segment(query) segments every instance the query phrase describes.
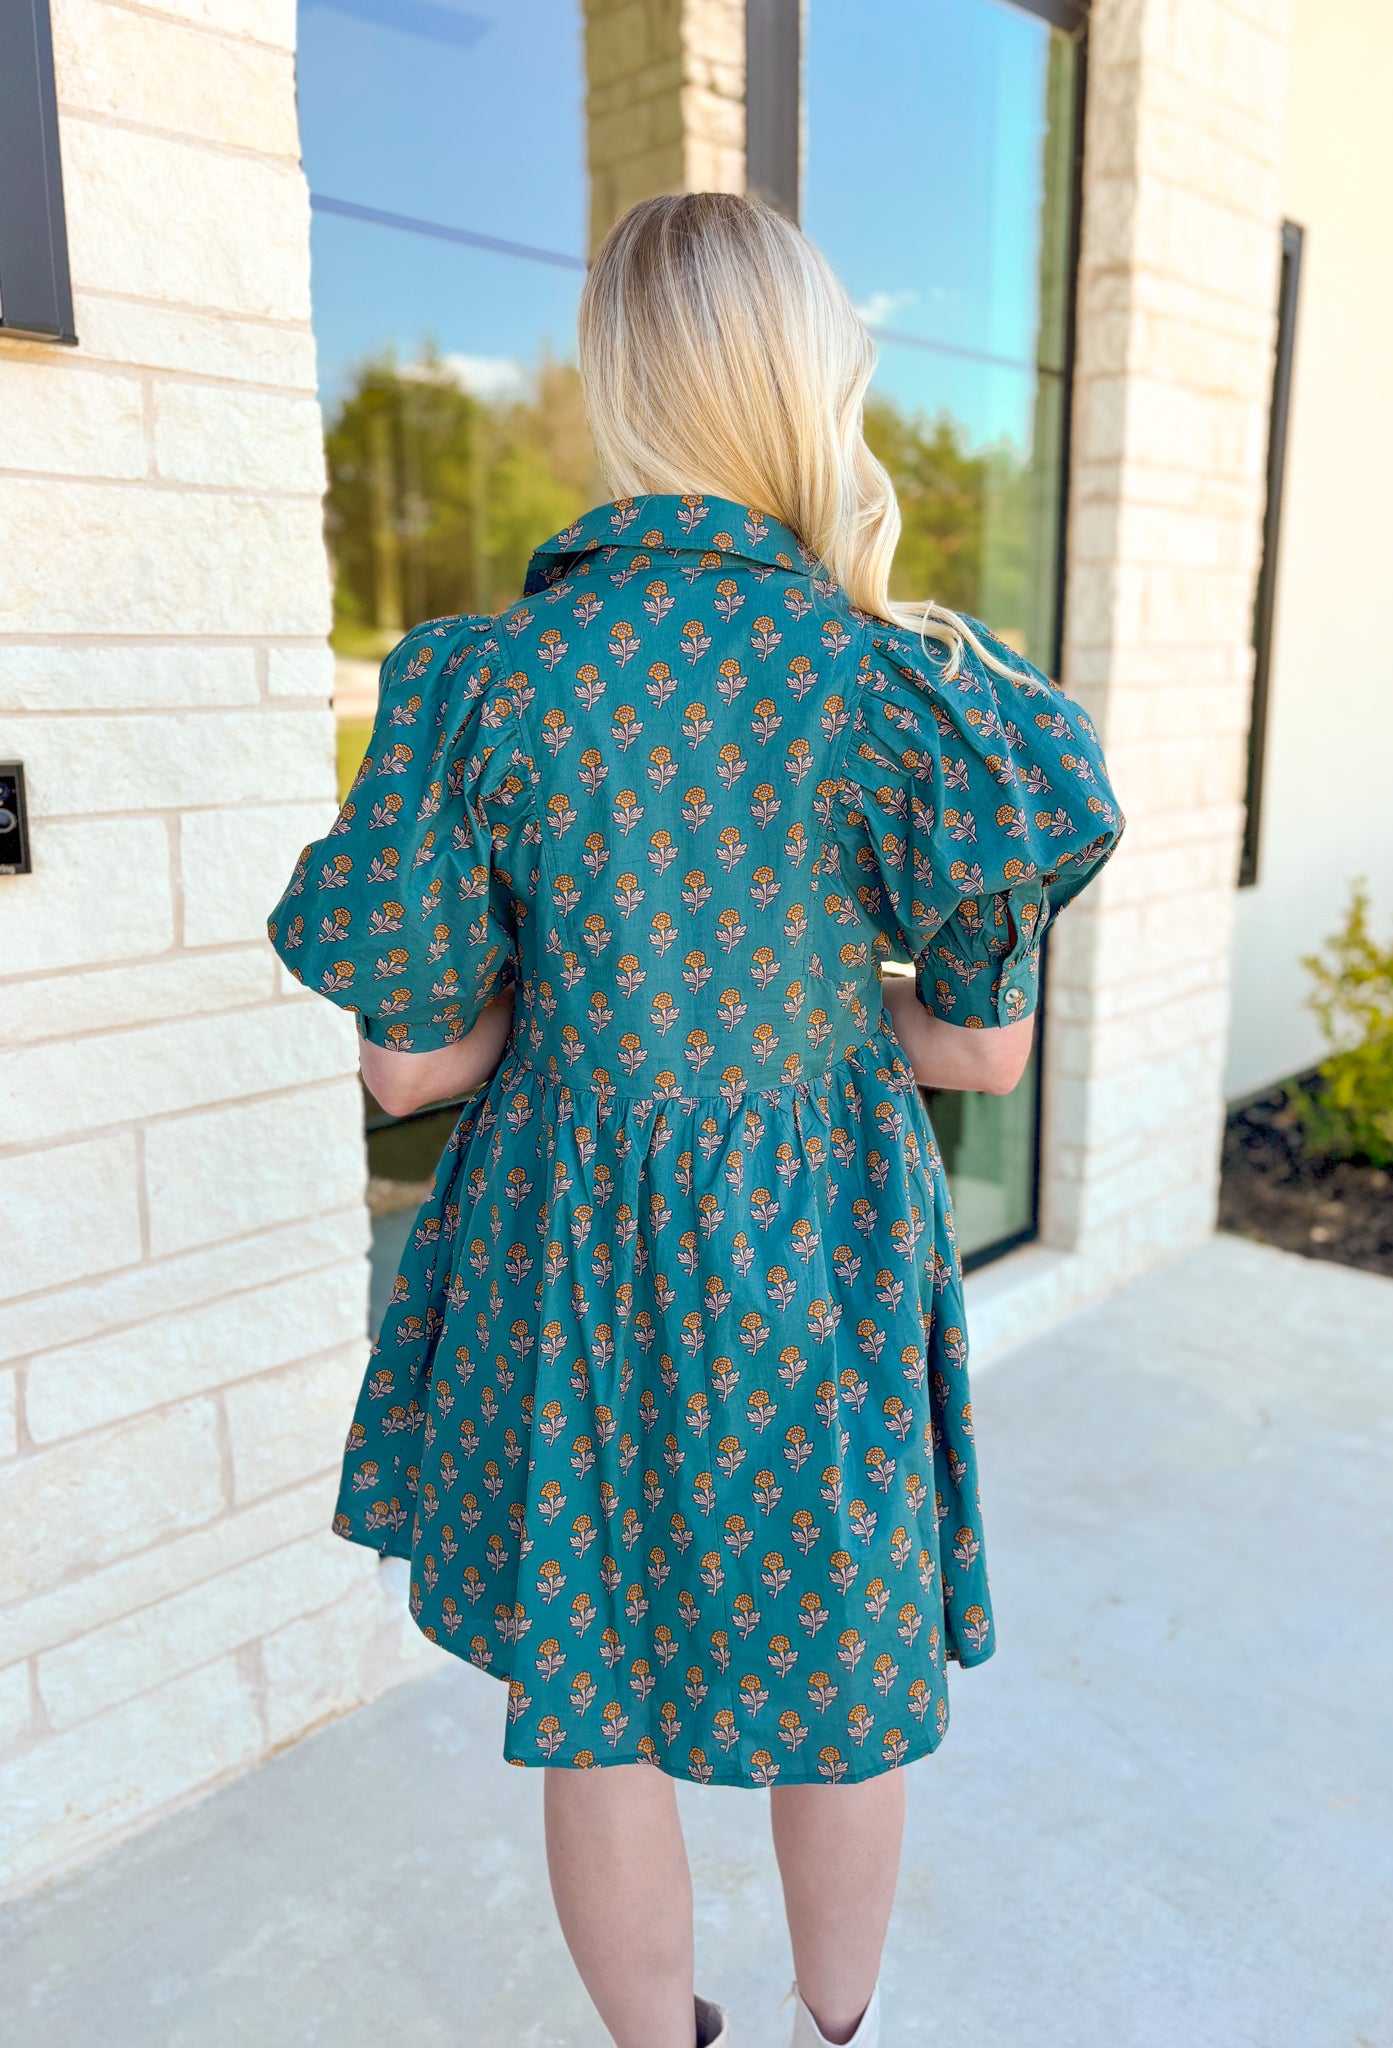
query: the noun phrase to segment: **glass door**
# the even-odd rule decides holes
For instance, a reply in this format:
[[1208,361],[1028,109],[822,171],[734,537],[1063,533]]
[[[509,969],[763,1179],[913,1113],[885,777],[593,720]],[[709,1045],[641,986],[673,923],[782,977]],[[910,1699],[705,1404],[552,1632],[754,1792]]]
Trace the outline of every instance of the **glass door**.
[[[803,68],[803,225],[837,269],[877,341],[880,361],[867,406],[867,437],[895,479],[905,522],[891,589],[896,597],[932,597],[975,616],[1049,672],[1057,674],[1080,52],[1065,0],[1036,7],[986,0],[809,0]],[[932,1107],[949,1174],[964,1258],[975,1264],[1034,1233],[1039,1047],[1025,1080],[1011,1096],[939,1095]]]

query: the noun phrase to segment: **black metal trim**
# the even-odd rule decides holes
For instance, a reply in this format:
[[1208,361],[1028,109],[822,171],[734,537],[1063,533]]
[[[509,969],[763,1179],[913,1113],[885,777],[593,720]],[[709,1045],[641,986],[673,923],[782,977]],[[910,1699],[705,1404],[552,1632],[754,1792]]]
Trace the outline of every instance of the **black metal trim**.
[[4,174],[0,178],[0,333],[68,344],[76,343],[66,235],[49,0],[0,0],[0,133],[4,146]]
[[1282,498],[1294,363],[1295,337],[1304,228],[1288,221],[1282,224],[1278,316],[1269,429],[1262,554],[1254,607],[1254,667],[1247,753],[1244,827],[1238,881],[1240,887],[1252,886],[1258,881],[1263,775],[1266,747]]
[[798,223],[801,211],[802,29],[801,0],[746,0],[746,190]]
[[15,850],[17,857],[13,860],[0,860],[0,875],[8,877],[33,873],[32,864],[24,765],[21,761],[0,762],[0,778],[7,778],[14,783],[16,825],[12,828],[17,842]]
[[309,198],[311,211],[435,239],[543,264],[584,272],[588,266],[583,258],[567,253],[505,239],[421,217],[405,215],[369,206],[334,196],[311,192]]
[[1061,674],[1068,562],[1068,520],[1072,474],[1072,439],[1078,322],[1078,299],[1082,236],[1088,44],[1086,29],[1081,27],[1076,36],[1073,121],[1074,141],[1070,197],[1070,230],[1067,260],[1068,276],[1061,369],[1062,385],[1060,465],[1052,658],[1049,669],[1056,678]]
[[1087,25],[1090,0],[1009,0],[1012,4],[1043,19],[1052,26],[1069,35],[1080,35]]

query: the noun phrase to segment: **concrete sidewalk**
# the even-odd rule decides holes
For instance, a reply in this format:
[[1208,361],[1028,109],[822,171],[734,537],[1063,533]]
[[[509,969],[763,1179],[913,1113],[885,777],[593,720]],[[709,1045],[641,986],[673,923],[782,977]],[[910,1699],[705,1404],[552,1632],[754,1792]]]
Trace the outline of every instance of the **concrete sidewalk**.
[[[911,1828],[885,1986],[887,2048],[1393,2048],[1393,1616],[1393,1282],[1225,1238],[983,1370],[974,1388],[1001,1650],[988,1666],[954,1678],[954,1725],[943,1750],[910,1771]],[[551,1923],[539,1834],[541,1777],[501,1763],[502,1688],[444,1656],[437,1673],[328,1728],[249,1777],[0,1916],[0,2037],[13,2048],[602,2048],[603,2038]],[[788,1965],[762,1793],[682,1788],[698,1892],[700,1984],[733,2005],[736,2048],[783,2048]]]

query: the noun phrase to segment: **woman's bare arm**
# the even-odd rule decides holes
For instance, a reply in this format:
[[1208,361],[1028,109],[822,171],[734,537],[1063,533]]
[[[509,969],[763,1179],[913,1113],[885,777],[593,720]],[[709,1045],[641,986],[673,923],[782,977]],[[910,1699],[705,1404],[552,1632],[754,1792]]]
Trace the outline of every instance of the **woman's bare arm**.
[[363,1079],[375,1100],[391,1116],[406,1116],[434,1102],[453,1100],[473,1092],[490,1079],[500,1063],[511,1026],[514,994],[511,989],[487,1005],[473,1029],[453,1045],[417,1053],[401,1052],[360,1038],[360,1063]]
[[1000,1027],[972,1029],[954,1025],[937,1018],[920,1002],[913,977],[887,974],[882,981],[882,994],[898,1043],[921,1086],[998,1094],[1008,1094],[1020,1080],[1028,1060],[1034,1032],[1034,1016]]

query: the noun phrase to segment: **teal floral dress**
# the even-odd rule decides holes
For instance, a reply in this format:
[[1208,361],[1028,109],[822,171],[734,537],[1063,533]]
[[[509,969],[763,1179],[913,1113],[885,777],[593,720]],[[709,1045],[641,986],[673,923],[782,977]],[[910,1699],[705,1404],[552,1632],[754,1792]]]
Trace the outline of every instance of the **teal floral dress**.
[[451,1043],[498,992],[516,986],[513,1034],[495,1079],[463,1109],[409,1241],[348,1438],[336,1530],[411,1564],[411,1609],[428,1638],[507,1683],[506,1755],[519,1764],[583,1767],[644,1760],[697,1782],[749,1786],[863,1779],[935,1749],[947,1724],[946,1664],[978,1664],[993,1652],[957,1252],[947,1190],[929,1119],[880,1001],[881,960],[909,954],[928,1008],[957,1025],[991,1028],[1032,1011],[1043,931],[1112,850],[1122,828],[1090,721],[1057,687],[981,630],[1011,680],[965,653],[954,677],[944,656],[855,609],[787,527],[721,499],[659,497],[602,506],[537,550],[522,600],[497,617],[451,617],[415,629],[386,661],[370,752],[335,826],[303,854],[269,928],[278,953],[305,984],[359,1014],[363,1035],[410,1053]]

